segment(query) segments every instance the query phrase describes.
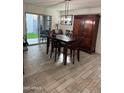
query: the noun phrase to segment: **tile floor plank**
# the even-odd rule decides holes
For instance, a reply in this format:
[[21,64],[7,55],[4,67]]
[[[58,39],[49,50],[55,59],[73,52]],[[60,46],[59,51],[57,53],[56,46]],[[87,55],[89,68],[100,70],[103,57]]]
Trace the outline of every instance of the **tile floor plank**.
[[25,75],[24,73],[23,79],[24,93],[101,93],[101,62],[101,55],[99,54],[90,54],[83,52],[80,53],[80,61],[79,63],[76,59],[75,61],[75,64],[72,64],[70,59],[68,55],[68,62],[66,66],[63,65],[63,57],[62,53],[57,61],[58,62],[54,62],[54,56],[51,60],[50,57],[50,56],[46,54],[46,45],[44,44],[41,45],[31,46],[28,47],[28,51],[24,52],[24,69]]

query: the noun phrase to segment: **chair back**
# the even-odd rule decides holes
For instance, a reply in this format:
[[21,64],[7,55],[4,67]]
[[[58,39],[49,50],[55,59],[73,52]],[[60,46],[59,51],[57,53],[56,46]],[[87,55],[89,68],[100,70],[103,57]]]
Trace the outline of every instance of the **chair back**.
[[55,37],[56,35],[55,29],[53,29],[53,30],[49,32],[49,36],[51,37]]
[[57,34],[61,34],[62,36],[63,32],[62,29],[59,29]]
[[70,32],[70,30],[66,30],[65,33],[66,36],[69,36]]

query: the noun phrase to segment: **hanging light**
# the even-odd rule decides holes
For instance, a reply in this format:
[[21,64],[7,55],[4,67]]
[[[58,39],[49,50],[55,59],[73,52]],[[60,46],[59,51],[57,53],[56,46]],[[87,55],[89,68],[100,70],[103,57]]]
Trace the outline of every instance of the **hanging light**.
[[69,2],[72,0],[65,0],[65,25],[67,23],[67,19],[69,10]]

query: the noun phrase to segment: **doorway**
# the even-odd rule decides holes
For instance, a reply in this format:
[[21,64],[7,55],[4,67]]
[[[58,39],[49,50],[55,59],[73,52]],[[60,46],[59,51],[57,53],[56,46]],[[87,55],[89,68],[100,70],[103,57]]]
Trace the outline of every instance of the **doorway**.
[[26,33],[27,31],[26,35],[27,41],[29,45],[34,45],[39,44],[46,43],[47,38],[48,34],[51,29],[51,18],[52,20],[51,16],[43,15],[28,13],[26,13]]

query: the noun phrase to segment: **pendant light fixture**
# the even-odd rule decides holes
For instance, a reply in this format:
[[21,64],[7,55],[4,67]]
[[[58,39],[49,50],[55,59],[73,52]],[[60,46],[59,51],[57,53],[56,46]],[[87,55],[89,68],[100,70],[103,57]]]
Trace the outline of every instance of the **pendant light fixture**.
[[65,0],[65,25],[67,23],[67,19],[69,10],[69,2],[72,0]]

